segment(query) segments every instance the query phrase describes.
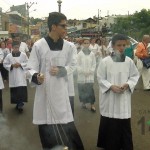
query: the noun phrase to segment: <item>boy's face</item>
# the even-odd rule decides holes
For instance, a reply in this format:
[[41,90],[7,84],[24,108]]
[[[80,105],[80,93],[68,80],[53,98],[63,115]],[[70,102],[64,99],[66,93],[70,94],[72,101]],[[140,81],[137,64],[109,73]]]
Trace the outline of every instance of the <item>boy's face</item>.
[[14,52],[18,52],[19,50],[20,45],[15,45],[12,47]]
[[126,40],[120,40],[116,41],[115,45],[113,45],[113,49],[119,51],[121,53],[123,53],[125,48],[126,48],[127,42]]
[[83,46],[84,48],[88,48],[90,45],[90,41],[88,40],[84,40],[83,42]]
[[4,42],[1,43],[1,48],[5,48],[6,47]]

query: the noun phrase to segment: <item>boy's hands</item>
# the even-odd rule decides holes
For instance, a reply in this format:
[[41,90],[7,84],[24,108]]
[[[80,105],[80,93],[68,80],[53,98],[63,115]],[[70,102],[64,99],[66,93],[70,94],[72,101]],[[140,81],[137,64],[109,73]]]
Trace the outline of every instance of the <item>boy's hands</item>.
[[122,93],[129,88],[129,85],[126,83],[121,86],[122,87],[115,85],[113,85],[109,88],[115,93]]

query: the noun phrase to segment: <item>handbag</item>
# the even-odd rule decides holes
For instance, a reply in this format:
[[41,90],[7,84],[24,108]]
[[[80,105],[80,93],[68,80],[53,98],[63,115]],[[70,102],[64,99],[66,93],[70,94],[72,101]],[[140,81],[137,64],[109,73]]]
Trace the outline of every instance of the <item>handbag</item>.
[[144,58],[146,59],[141,59],[143,63],[143,66],[147,68],[147,69],[150,68],[150,58]]

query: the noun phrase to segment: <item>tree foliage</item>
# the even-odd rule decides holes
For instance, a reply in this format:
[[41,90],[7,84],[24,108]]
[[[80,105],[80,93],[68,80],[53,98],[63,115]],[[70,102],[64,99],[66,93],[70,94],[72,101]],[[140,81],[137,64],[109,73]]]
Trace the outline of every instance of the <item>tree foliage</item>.
[[119,33],[126,34],[135,38],[136,39],[141,39],[142,35],[146,34],[150,34],[150,10],[143,9],[139,12],[136,12],[132,15],[130,15],[126,17],[124,17],[116,18],[116,22],[115,23],[112,27],[112,31],[115,33]]
[[30,23],[33,25],[35,25],[39,22],[42,22],[43,20],[39,18],[35,18],[31,17],[30,19]]

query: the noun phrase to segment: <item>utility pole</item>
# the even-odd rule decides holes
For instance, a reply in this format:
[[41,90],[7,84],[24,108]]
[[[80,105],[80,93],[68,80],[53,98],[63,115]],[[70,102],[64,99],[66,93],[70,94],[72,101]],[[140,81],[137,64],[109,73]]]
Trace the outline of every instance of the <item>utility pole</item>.
[[27,29],[28,39],[30,37],[30,33],[29,30],[30,26],[29,15],[29,9],[35,4],[37,4],[37,1],[36,3],[34,2],[29,2],[31,3],[26,3],[27,7],[27,11],[28,15],[27,13],[28,17],[28,31]]
[[102,11],[98,9],[98,38],[100,35],[100,22],[99,24],[100,17],[99,10],[100,12]]
[[61,12],[61,5],[62,1],[60,0],[57,1],[58,5],[58,12],[62,13]]

